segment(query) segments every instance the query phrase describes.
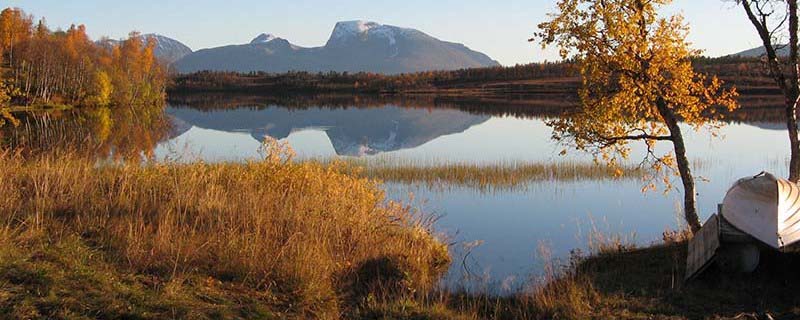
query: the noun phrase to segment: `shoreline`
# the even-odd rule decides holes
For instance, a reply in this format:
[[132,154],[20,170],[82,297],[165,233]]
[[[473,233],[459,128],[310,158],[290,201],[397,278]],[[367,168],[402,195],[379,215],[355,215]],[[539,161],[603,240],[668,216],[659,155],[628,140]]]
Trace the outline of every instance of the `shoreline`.
[[33,105],[14,105],[9,107],[9,112],[13,113],[22,112],[50,111],[61,111],[70,110],[78,108],[78,107],[72,105],[60,104],[35,104]]

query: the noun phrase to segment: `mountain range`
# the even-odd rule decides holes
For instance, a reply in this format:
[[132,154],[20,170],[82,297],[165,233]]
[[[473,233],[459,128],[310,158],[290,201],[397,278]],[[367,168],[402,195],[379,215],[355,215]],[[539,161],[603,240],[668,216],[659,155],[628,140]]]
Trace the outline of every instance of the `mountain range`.
[[147,35],[155,38],[158,45],[156,55],[168,62],[180,73],[188,73],[205,70],[246,72],[261,71],[277,73],[291,71],[325,72],[329,71],[348,72],[362,71],[391,74],[435,70],[443,70],[495,66],[501,65],[486,55],[470,49],[462,44],[439,40],[418,30],[381,24],[367,21],[347,21],[337,23],[325,45],[318,47],[303,47],[293,44],[287,40],[267,33],[260,34],[248,43],[230,45],[193,51],[178,41],[159,35]]
[[[188,73],[205,70],[242,72],[261,71],[277,73],[293,71],[325,72],[329,71],[348,72],[361,71],[392,74],[436,70],[448,70],[497,66],[501,65],[485,54],[472,50],[462,44],[439,40],[418,30],[358,20],[338,22],[324,46],[316,47],[303,47],[295,45],[287,40],[268,33],[259,34],[248,43],[223,46],[195,51],[179,41],[159,34],[146,34],[142,36],[156,41],[155,55],[172,66],[179,73]],[[765,47],[761,46],[728,55],[730,56],[756,58],[765,55]],[[788,55],[788,46],[778,46],[778,56]],[[104,45],[116,45],[118,40],[104,39],[97,42]]]

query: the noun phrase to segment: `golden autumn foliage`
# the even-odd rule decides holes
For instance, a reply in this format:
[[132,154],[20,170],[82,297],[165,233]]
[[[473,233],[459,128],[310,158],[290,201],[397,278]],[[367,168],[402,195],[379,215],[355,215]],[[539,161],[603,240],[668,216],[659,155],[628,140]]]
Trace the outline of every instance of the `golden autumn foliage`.
[[14,121],[14,119],[10,112],[9,104],[10,98],[8,90],[3,80],[0,78],[0,126],[4,124],[8,120]]
[[137,33],[131,33],[128,39],[121,41],[103,41],[96,43],[89,38],[83,25],[73,25],[66,31],[59,30],[51,31],[43,19],[34,25],[34,18],[20,9],[8,8],[0,12],[0,68],[4,69],[3,80],[14,93],[9,95],[12,103],[24,105],[46,104],[90,105],[95,106],[118,105],[147,105],[163,103],[167,69],[154,56],[153,51],[155,43],[144,39]]
[[88,98],[87,102],[94,106],[98,106],[100,107],[110,105],[113,91],[113,87],[111,79],[105,71],[100,70],[95,73],[93,80],[93,84],[94,88],[92,88],[93,94]]
[[[690,58],[699,55],[700,51],[692,49],[686,39],[689,29],[680,15],[663,18],[658,16],[658,9],[671,0],[561,0],[558,4],[559,12],[550,16],[550,20],[539,25],[542,46],[557,45],[563,58],[572,58],[579,64],[582,77],[582,86],[580,90],[581,108],[576,112],[549,123],[554,129],[554,138],[571,145],[579,150],[590,151],[613,166],[630,155],[630,141],[643,141],[647,150],[643,164],[649,164],[657,173],[666,168],[677,168],[681,176],[686,197],[684,206],[687,221],[693,228],[699,226],[694,203],[694,184],[686,155],[679,120],[696,128],[707,127],[715,129],[721,116],[717,111],[720,106],[731,111],[737,107],[735,90],[724,88],[718,78],[705,76],[694,71]],[[671,141],[674,148],[672,154],[655,154],[654,147],[657,141]],[[666,175],[663,181],[670,182]]]
[[[579,60],[584,83],[580,90],[582,110],[572,117],[554,123],[560,137],[573,137],[580,150],[599,146],[607,152],[609,147],[626,155],[628,139],[610,140],[610,138],[639,134],[656,137],[669,133],[658,107],[661,102],[684,122],[697,127],[716,124],[717,106],[723,106],[731,110],[736,108],[735,91],[723,89],[718,79],[694,72],[689,57],[699,55],[700,51],[691,49],[685,39],[689,30],[681,16],[658,19],[655,4],[665,4],[667,0],[649,1],[604,1],[566,0],[559,3],[560,13],[551,21],[541,25],[545,43],[558,45],[564,58],[571,56]],[[637,3],[643,4],[642,9],[636,8]]]

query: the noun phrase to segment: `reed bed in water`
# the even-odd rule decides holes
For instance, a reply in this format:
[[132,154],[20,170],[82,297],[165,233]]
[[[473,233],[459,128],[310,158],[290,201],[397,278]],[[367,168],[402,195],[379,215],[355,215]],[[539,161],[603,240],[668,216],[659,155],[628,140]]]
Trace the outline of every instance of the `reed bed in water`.
[[67,153],[52,154],[26,158],[6,152],[0,156],[0,317],[23,318],[61,318],[92,314],[99,317],[166,318],[242,318],[259,317],[336,318],[353,311],[354,305],[370,296],[408,295],[430,289],[449,265],[448,249],[432,235],[428,224],[410,207],[387,201],[375,181],[343,174],[341,166],[313,163],[295,163],[273,154],[262,160],[239,164],[104,163]]
[[419,183],[431,186],[457,186],[474,188],[483,190],[490,189],[511,189],[523,187],[532,182],[541,181],[574,181],[589,180],[640,179],[645,174],[644,170],[631,166],[616,168],[590,162],[582,162],[569,160],[553,162],[501,162],[484,164],[478,163],[423,163],[411,161],[403,161],[387,159],[369,160],[350,159],[342,161],[356,168],[354,173],[367,178],[378,179],[388,182],[415,184]]

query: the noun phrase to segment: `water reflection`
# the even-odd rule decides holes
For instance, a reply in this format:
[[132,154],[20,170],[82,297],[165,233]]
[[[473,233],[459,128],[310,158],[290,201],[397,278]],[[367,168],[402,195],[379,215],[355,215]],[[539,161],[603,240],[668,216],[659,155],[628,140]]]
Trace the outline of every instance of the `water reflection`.
[[183,107],[169,107],[166,112],[178,123],[204,129],[235,133],[244,133],[261,142],[266,136],[278,139],[285,139],[294,133],[308,130],[323,132],[327,137],[337,155],[354,156],[372,155],[385,152],[417,147],[442,136],[462,132],[471,127],[487,121],[489,116],[473,115],[454,110],[438,109],[432,110],[408,109],[392,106],[381,108],[370,108],[326,109],[318,108],[294,110],[275,106],[259,110],[249,109],[234,109],[209,112]]
[[20,120],[20,126],[4,126],[0,132],[0,141],[5,146],[26,153],[32,154],[64,150],[86,156],[108,159],[118,159],[137,160],[154,157],[158,145],[183,133],[182,131],[175,131],[170,119],[164,112],[164,105],[130,107],[73,109],[15,113],[14,116]]

